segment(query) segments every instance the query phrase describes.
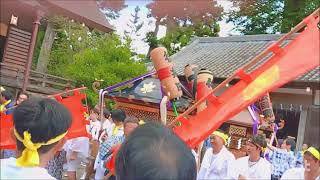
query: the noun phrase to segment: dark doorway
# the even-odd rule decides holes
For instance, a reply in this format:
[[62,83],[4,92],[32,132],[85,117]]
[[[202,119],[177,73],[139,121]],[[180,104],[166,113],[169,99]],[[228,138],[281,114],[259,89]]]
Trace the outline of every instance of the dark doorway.
[[4,50],[6,41],[6,37],[5,36],[1,36],[0,34],[0,62],[4,61],[3,60]]
[[283,139],[287,137],[287,136],[291,136],[296,138],[298,133],[299,122],[300,118],[300,111],[295,108],[287,109],[274,109],[275,117],[276,115],[276,120],[275,120],[278,126],[282,126],[284,128],[280,128],[278,131],[277,136],[278,139]]

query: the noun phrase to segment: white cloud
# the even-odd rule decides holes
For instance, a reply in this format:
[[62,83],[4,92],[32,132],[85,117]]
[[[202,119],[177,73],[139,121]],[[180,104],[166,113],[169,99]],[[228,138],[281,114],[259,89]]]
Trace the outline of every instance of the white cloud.
[[160,24],[158,33],[157,36],[158,40],[159,39],[165,36],[166,34],[166,27],[161,25]]

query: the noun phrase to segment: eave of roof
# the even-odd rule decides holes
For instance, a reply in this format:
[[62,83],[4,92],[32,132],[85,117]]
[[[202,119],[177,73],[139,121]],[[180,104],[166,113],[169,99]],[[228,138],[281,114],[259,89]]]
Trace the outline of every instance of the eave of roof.
[[65,1],[59,0],[0,0],[1,8],[1,22],[5,24],[9,23],[12,14],[18,17],[18,28],[31,32],[33,27],[33,22],[36,17],[37,11],[43,12],[47,15],[54,15],[58,14],[85,24],[91,28],[95,28],[101,31],[106,32],[110,32],[114,30],[114,29],[108,22],[106,18],[103,13],[99,9],[97,3],[93,0],[69,0]]
[[94,0],[70,0],[66,1],[56,0],[36,0],[40,3],[48,8],[49,12],[55,14],[59,14],[75,20],[81,22],[85,23],[88,27],[95,28],[101,31],[105,32],[109,32],[114,31],[114,27],[109,24],[106,18],[103,13],[99,10],[99,8],[97,4]]

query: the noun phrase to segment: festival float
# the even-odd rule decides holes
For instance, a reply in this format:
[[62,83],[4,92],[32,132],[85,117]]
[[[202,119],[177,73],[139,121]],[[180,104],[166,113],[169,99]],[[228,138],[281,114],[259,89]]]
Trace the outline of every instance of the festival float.
[[[185,77],[177,77],[172,62],[174,60],[167,57],[166,50],[162,47],[154,49],[151,53],[151,59],[153,63],[155,71],[146,74],[135,78],[100,90],[99,94],[100,102],[104,104],[105,98],[114,100],[116,107],[124,110],[128,114],[146,120],[162,121],[169,127],[185,142],[192,148],[196,149],[211,133],[223,124],[228,124],[228,131],[232,138],[228,140],[229,148],[238,150],[242,148],[245,143],[247,138],[253,134],[262,133],[269,135],[272,133],[271,143],[276,139],[275,136],[278,128],[274,122],[275,119],[269,94],[268,93],[280,87],[301,75],[319,66],[319,29],[317,26],[319,19],[319,10],[317,10],[292,29],[292,31],[282,37],[221,83],[215,87],[212,87],[213,73],[196,65],[185,64]],[[240,123],[244,121],[232,121],[233,117],[239,116],[243,111],[250,113],[250,119],[249,123]],[[235,79],[239,80],[232,86],[225,86]],[[283,43],[289,38],[294,39],[288,43]],[[162,109],[164,109],[168,112],[164,114]],[[297,59],[305,59],[305,61],[300,61]],[[167,102],[165,107],[163,102]],[[217,95],[222,89],[225,89]],[[168,119],[164,122],[162,119]]]

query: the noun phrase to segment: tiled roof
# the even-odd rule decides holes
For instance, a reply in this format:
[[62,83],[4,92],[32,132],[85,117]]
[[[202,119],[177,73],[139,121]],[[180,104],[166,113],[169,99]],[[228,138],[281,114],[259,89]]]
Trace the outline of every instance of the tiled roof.
[[[186,64],[196,64],[202,68],[207,68],[213,71],[215,77],[226,78],[230,76],[231,74],[244,65],[274,42],[283,35],[246,35],[244,36],[216,37],[211,38],[209,37],[195,38],[189,45],[185,47],[180,51],[172,56],[171,57],[175,65],[173,66],[179,75],[183,75],[183,69]],[[314,82],[320,82],[320,67],[318,67],[296,79],[295,81]],[[283,42],[288,43],[289,41]]]

